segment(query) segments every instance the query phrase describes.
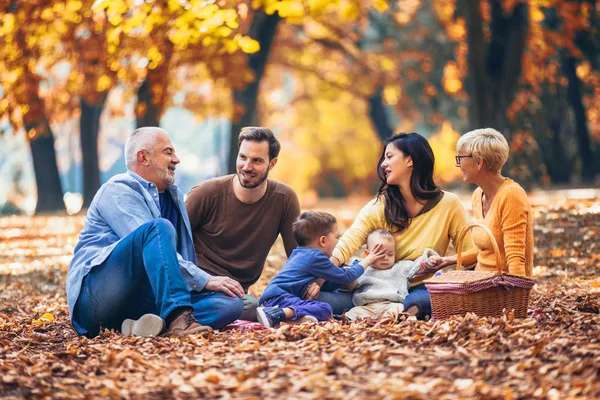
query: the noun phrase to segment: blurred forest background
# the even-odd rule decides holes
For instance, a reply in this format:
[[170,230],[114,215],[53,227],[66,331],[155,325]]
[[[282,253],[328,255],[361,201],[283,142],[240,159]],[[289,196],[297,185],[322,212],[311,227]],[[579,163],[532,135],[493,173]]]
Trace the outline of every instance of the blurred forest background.
[[600,5],[593,0],[252,0],[0,0],[0,196],[1,212],[75,212],[89,204],[100,185],[112,175],[124,171],[123,143],[135,126],[160,125],[170,132],[182,162],[178,168],[178,183],[184,192],[199,181],[234,171],[238,134],[243,125],[270,126],[283,143],[280,159],[271,176],[294,187],[305,204],[322,197],[369,195],[376,187],[375,167],[381,152],[381,141],[396,132],[416,131],[428,137],[436,155],[436,181],[446,187],[460,184],[460,173],[454,166],[455,144],[459,135],[475,128],[491,126],[505,134],[511,145],[511,158],[504,172],[529,188],[536,186],[597,186],[600,165]]

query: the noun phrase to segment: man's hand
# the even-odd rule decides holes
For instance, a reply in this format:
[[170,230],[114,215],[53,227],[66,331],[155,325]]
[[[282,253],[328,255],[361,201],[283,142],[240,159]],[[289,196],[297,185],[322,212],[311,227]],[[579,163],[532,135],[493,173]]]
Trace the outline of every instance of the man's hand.
[[322,278],[318,278],[315,282],[311,283],[303,295],[302,299],[307,300],[315,300],[319,297],[321,287],[324,283],[325,282]]
[[223,292],[231,297],[237,296],[241,298],[245,294],[243,289],[240,283],[228,277],[220,276],[210,276],[210,277],[205,287],[206,290]]

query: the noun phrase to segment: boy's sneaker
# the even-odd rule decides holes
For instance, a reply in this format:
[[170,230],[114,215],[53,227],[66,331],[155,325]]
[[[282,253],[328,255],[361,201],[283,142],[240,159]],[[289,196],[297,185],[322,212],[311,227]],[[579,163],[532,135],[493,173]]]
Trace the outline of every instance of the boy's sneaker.
[[164,320],[160,317],[154,314],[146,314],[136,320],[130,319],[125,319],[122,324],[121,331],[123,335],[129,335],[145,337],[152,336],[157,336],[162,333],[166,325]]
[[256,311],[257,311],[257,318],[259,323],[263,326],[273,328],[277,326],[282,322],[286,320],[285,312],[277,306],[275,307],[258,307]]

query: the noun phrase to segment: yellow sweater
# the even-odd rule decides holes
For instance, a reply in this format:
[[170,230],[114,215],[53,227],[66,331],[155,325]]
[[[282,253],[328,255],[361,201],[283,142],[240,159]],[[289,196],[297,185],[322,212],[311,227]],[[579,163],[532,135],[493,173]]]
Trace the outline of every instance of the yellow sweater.
[[[505,260],[505,271],[511,274],[531,277],[533,265],[533,217],[527,195],[521,186],[512,180],[507,178],[500,187],[493,200],[488,212],[484,219],[482,209],[482,189],[478,188],[474,191],[472,201],[474,218],[480,222],[484,222],[492,232],[499,247],[501,257]],[[496,260],[490,240],[483,229],[473,228],[473,241],[480,250],[477,260],[476,270],[496,270]]]
[[[423,254],[424,250],[428,248],[432,249],[441,255],[445,255],[451,239],[455,247],[459,235],[467,224],[467,219],[464,207],[456,195],[445,191],[442,199],[430,210],[413,218],[409,227],[403,231],[394,234],[396,242],[396,261],[403,260],[414,260]],[[351,227],[341,237],[332,255],[343,263],[347,262],[350,258],[366,241],[368,234],[375,229],[383,228],[394,231],[385,221],[384,210],[385,199],[381,197],[378,201],[376,197],[371,201],[360,211]],[[468,233],[463,242],[463,251],[472,247],[472,239]],[[419,284],[430,275],[419,280],[411,281],[411,287]]]

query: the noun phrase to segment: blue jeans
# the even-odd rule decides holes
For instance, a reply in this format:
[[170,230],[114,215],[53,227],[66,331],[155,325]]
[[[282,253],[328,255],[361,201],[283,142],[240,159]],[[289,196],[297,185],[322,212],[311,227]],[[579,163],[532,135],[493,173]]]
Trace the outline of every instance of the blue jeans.
[[182,307],[193,308],[196,317],[200,323],[217,329],[237,319],[243,311],[243,304],[241,298],[232,298],[224,294],[206,291],[191,294],[181,274],[176,251],[176,233],[172,224],[166,219],[156,219],[141,226],[120,241],[106,260],[100,265],[93,268],[83,281],[80,295],[75,306],[73,317],[73,325],[79,333],[92,337],[98,335],[101,328],[119,330],[124,319],[136,319],[147,313],[158,314],[165,320],[173,310]]
[[319,302],[323,302],[329,304],[332,308],[334,315],[340,315],[355,306],[352,301],[352,292],[344,292],[335,290],[330,292],[326,291],[320,293],[317,299]]
[[305,316],[311,316],[320,321],[326,321],[332,318],[333,313],[331,305],[324,302],[313,300],[303,300],[300,298],[290,294],[285,294],[266,300],[263,304],[264,307],[270,307],[277,306],[281,309],[285,308],[289,308],[293,309],[296,315],[290,320],[296,320]]
[[404,308],[405,310],[413,306],[417,306],[418,310],[416,317],[421,320],[427,316],[431,317],[431,307],[430,296],[424,284],[419,284],[419,285],[409,288],[409,293],[406,297],[404,301]]

